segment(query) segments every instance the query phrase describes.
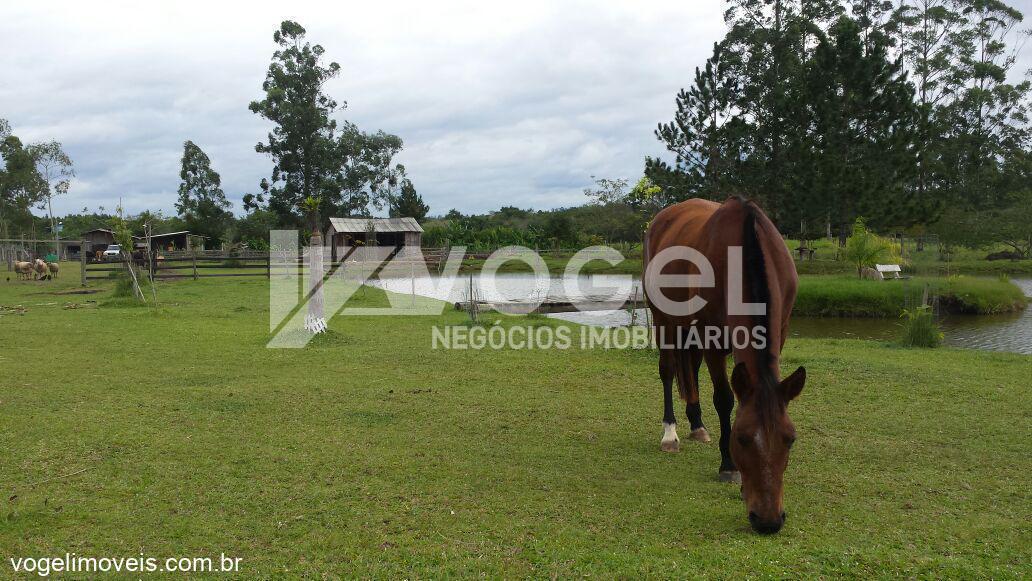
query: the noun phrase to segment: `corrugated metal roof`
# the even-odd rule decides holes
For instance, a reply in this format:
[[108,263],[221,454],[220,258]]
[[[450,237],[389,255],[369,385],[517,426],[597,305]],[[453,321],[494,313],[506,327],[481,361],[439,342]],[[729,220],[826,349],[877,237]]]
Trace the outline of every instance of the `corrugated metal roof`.
[[[151,239],[168,237],[175,236],[186,235],[191,237],[208,238],[208,237],[203,235],[191,233],[190,231],[179,231],[175,232],[171,232],[156,234],[151,234]],[[135,236],[134,234],[133,238],[144,240],[147,236]]]
[[387,233],[394,232],[423,232],[422,228],[415,219],[411,217],[389,218],[339,218],[331,217],[330,222],[334,232],[345,232],[352,233],[369,231],[371,222],[375,232]]

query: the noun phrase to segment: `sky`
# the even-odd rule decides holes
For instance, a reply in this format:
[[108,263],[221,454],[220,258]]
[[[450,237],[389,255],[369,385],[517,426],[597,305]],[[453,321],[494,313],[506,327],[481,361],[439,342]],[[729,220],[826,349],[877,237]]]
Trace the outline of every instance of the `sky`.
[[[592,176],[640,178],[645,157],[665,153],[653,134],[657,123],[671,120],[677,91],[691,82],[695,66],[702,64],[725,31],[720,0],[476,2],[472,1],[202,2],[180,0],[176,2],[4,2],[0,8],[0,113],[24,142],[58,139],[73,159],[77,175],[68,194],[55,199],[55,214],[122,205],[129,214],[148,209],[173,214],[183,142],[191,139],[209,155],[238,214],[242,195],[257,192],[259,180],[270,175],[272,162],[253,148],[270,130],[270,124],[248,110],[248,102],[262,97],[261,85],[275,47],[271,36],[283,19],[296,20],[341,68],[341,75],[326,85],[327,93],[348,107],[338,114],[366,131],[382,130],[401,136],[406,146],[398,158],[434,215],[456,208],[466,213],[491,211],[502,206],[543,209],[582,204]],[[1032,68],[1032,46],[1022,52],[1020,70]],[[1017,0],[1011,4],[1032,16],[1032,0]]]

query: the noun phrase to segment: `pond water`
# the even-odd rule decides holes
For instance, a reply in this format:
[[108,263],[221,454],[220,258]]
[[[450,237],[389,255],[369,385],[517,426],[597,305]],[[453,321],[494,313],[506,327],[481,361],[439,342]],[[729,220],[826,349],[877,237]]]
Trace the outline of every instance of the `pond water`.
[[[566,281],[559,277],[538,280],[530,273],[499,273],[491,280],[479,276],[395,278],[369,281],[372,285],[399,293],[420,295],[455,302],[468,300],[471,284],[478,300],[493,302],[510,301],[547,300],[555,301],[588,299],[599,300],[612,296],[626,297],[633,293],[640,293],[640,281],[626,275],[585,275]],[[986,316],[954,315],[943,317],[939,322],[944,331],[946,344],[957,347],[1032,354],[1032,307],[1020,313]],[[852,338],[887,340],[895,338],[899,332],[899,322],[892,319],[794,317],[791,323],[791,335],[797,337],[824,338]],[[632,321],[628,310],[601,310],[584,312],[556,313],[547,316],[583,324],[601,326],[625,326]],[[1018,279],[1013,281],[1023,289],[1026,295],[1032,297],[1032,279]],[[646,320],[644,310],[637,310],[634,316],[641,324]]]

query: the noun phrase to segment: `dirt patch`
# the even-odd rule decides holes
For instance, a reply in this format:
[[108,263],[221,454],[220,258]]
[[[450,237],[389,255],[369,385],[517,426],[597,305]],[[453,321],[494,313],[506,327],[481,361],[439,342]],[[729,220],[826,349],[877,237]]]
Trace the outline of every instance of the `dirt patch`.
[[94,294],[100,292],[100,289],[68,289],[68,290],[49,292],[51,293],[40,293],[40,294],[63,295],[85,295]]

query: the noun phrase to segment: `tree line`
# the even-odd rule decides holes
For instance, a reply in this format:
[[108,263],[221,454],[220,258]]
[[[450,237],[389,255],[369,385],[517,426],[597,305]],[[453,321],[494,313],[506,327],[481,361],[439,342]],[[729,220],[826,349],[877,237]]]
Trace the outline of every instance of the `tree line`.
[[950,236],[958,219],[977,223],[984,239],[1000,221],[1032,206],[1032,165],[1029,154],[1029,74],[1014,70],[1016,52],[1030,32],[1021,30],[1022,14],[1000,0],[730,0],[724,17],[729,31],[697,70],[692,83],[677,94],[674,120],[659,125],[655,133],[674,159],[647,158],[644,173],[658,188],[662,205],[693,197],[721,199],[734,192],[759,200],[783,233],[805,239],[834,234],[844,241],[858,216],[874,229],[911,229],[919,234],[938,225],[941,233]]
[[[687,87],[676,94],[673,120],[658,125],[655,134],[670,156],[645,158],[643,180],[598,179],[586,192],[594,204],[543,212],[508,207],[489,214],[465,216],[455,210],[426,224],[428,244],[567,246],[600,241],[637,241],[648,218],[663,206],[692,197],[720,200],[733,193],[757,199],[786,235],[806,240],[829,235],[845,241],[858,217],[876,231],[933,232],[948,244],[1005,243],[1027,257],[1032,250],[1032,163],[1029,147],[1029,79],[1015,69],[1016,51],[1030,32],[1021,30],[1023,14],[999,0],[730,0],[724,17],[729,29]],[[208,155],[193,141],[184,142],[175,217],[143,214],[150,221],[194,231],[217,241],[241,241],[260,248],[272,227],[324,227],[330,216],[360,216],[387,209],[392,215],[425,218],[429,210],[396,157],[404,145],[398,136],[381,131],[367,132],[340,117],[346,105],[327,94],[326,83],[342,74],[340,64],[327,60],[323,46],[307,42],[304,27],[286,20],[272,36],[276,46],[262,86],[263,98],[250,103],[249,110],[272,123],[272,130],[254,149],[274,161],[271,175],[243,198],[243,214],[235,217]],[[35,228],[29,209],[48,208],[51,198],[67,190],[74,171],[58,142],[22,145],[5,122],[0,122],[0,235]]]

